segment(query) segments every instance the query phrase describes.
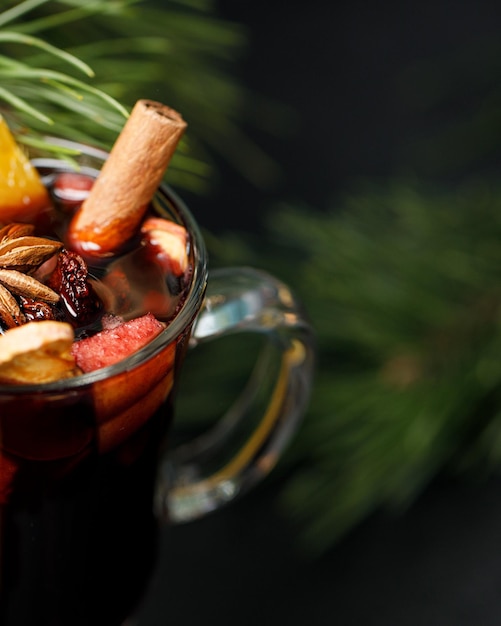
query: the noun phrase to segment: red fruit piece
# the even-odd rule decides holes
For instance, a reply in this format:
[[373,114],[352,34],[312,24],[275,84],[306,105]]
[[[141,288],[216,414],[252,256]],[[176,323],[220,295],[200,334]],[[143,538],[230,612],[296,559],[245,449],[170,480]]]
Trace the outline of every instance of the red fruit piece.
[[188,267],[188,260],[187,249],[188,235],[186,229],[181,225],[163,218],[147,218],[141,228],[145,243],[152,247],[156,256],[166,271],[171,273],[178,277],[184,275]]
[[80,205],[87,197],[94,182],[93,178],[84,174],[71,172],[62,172],[56,178],[53,187],[53,191],[55,198],[67,208],[72,209]]
[[63,321],[61,312],[56,306],[49,303],[31,298],[20,296],[19,299],[20,306],[27,322],[29,321],[52,320]]
[[75,327],[88,325],[97,318],[102,309],[102,304],[89,281],[87,265],[81,256],[72,251],[64,250],[59,253],[57,265],[47,284],[60,295],[65,307],[70,323]]
[[72,353],[79,367],[85,372],[89,372],[117,363],[143,347],[166,327],[150,313],[123,323],[115,327],[105,329],[94,335],[74,343]]

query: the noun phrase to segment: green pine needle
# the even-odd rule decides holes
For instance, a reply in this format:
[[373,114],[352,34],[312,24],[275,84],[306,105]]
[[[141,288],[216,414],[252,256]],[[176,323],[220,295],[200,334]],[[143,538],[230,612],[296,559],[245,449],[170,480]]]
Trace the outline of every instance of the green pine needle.
[[88,65],[78,58],[71,54],[54,46],[53,46],[41,39],[20,33],[3,31],[4,32],[0,32],[0,45],[5,42],[17,43],[38,48],[58,58],[80,70],[89,77],[94,77],[94,71]]

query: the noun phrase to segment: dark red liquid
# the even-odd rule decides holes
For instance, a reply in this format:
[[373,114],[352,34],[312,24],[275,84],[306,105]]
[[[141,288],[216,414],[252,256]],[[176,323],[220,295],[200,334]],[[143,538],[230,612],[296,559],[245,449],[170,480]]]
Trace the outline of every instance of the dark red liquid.
[[[183,337],[156,358],[154,368],[127,374],[125,390],[131,391],[131,399],[108,415],[96,399],[95,387],[85,387],[73,393],[39,397],[35,393],[21,399],[0,394],[0,625],[8,626],[119,626],[136,607],[145,589],[154,563],[157,533],[153,509],[153,492],[158,456],[172,418],[172,398],[175,374],[185,342]],[[143,314],[155,300],[163,308],[165,321],[172,317],[185,295],[177,280],[163,274],[138,246],[112,262],[125,272],[133,289],[111,301],[123,308],[116,312],[129,318]],[[91,271],[105,282],[111,264],[97,264]],[[52,214],[49,227],[57,230],[64,222],[64,216],[54,220]],[[82,329],[84,335],[99,329],[99,320],[94,327]]]
[[5,626],[51,625],[110,626],[121,624],[137,605],[147,583],[155,557],[156,526],[152,511],[153,488],[158,447],[170,418],[169,409],[166,404],[148,423],[125,444],[115,451],[102,455],[90,444],[85,457],[44,463],[24,461],[15,482],[10,500],[2,509],[2,586],[1,623]]

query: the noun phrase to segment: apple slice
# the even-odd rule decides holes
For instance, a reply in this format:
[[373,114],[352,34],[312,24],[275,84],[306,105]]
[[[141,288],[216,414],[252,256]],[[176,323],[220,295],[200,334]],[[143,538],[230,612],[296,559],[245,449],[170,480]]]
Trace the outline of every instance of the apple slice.
[[53,190],[54,195],[61,204],[64,210],[73,210],[80,205],[87,198],[95,180],[90,176],[77,172],[63,172],[58,174],[54,181]]
[[188,235],[186,229],[181,225],[173,222],[164,218],[147,218],[140,229],[147,245],[151,246],[153,251],[165,270],[172,273],[177,277],[183,276],[188,268],[188,260],[187,249]]

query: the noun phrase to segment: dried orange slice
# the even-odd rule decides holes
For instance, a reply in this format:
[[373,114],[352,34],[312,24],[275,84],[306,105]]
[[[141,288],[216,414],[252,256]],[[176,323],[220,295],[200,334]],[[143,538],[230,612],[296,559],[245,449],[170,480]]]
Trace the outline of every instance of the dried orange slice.
[[28,323],[8,330],[0,337],[0,384],[46,383],[78,375],[79,371],[71,354],[71,349],[74,338],[73,328],[67,323],[49,320]]
[[0,115],[0,224],[12,221],[27,221],[33,218],[39,210],[46,208],[49,204],[48,194],[36,170],[30,162],[26,155],[17,144],[4,119]]

